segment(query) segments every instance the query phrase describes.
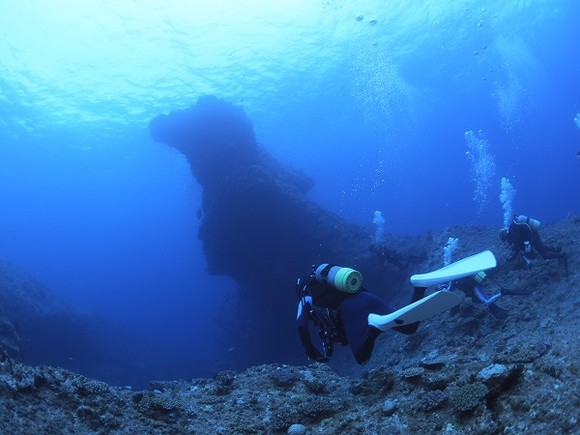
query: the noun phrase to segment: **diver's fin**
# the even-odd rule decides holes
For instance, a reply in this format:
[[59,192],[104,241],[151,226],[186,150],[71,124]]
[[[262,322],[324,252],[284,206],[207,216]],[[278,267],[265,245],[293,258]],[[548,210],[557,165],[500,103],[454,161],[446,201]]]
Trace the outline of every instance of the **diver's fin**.
[[488,250],[463,259],[453,263],[447,266],[432,272],[423,274],[416,274],[410,277],[411,283],[415,286],[428,287],[437,284],[456,280],[467,276],[476,274],[477,272],[487,270],[495,267],[497,263],[493,253]]
[[368,324],[377,328],[383,332],[391,328],[403,333],[408,334],[415,332],[418,326],[418,322],[458,305],[462,299],[459,295],[446,291],[438,291],[430,295],[414,302],[392,313],[384,315],[380,315],[372,313],[368,315]]
[[501,288],[500,291],[502,295],[529,295],[533,293],[535,289],[511,289]]

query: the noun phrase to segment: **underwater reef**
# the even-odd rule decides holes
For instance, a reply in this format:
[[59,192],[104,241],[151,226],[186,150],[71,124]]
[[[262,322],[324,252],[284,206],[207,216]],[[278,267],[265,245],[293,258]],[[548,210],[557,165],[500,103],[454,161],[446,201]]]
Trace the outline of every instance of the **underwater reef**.
[[[568,276],[559,260],[537,261],[529,267],[504,262],[509,250],[499,245],[495,228],[456,226],[413,239],[417,244],[442,246],[451,235],[461,240],[457,259],[489,246],[499,259],[498,268],[490,272],[490,281],[496,285],[534,289],[529,296],[504,296],[497,303],[510,312],[506,320],[498,320],[478,301],[465,297],[456,314],[448,312],[423,322],[415,335],[407,336],[388,331],[379,337],[373,357],[367,366],[357,367],[347,349],[338,349],[331,364],[292,365],[282,364],[257,365],[241,371],[223,371],[211,378],[151,383],[149,389],[139,391],[110,385],[55,366],[31,366],[23,364],[3,350],[0,358],[0,433],[113,433],[118,434],[141,433],[177,434],[208,433],[291,433],[295,434],[324,433],[511,434],[578,433],[580,339],[577,333],[580,303],[580,216],[574,215],[561,222],[546,225],[541,229],[546,243],[563,246],[569,254]],[[443,251],[432,249],[422,269],[441,264]]]
[[[0,263],[0,433],[110,433],[203,434],[210,433],[373,434],[377,433],[462,434],[578,433],[580,339],[577,333],[580,303],[580,215],[571,215],[563,221],[542,225],[541,234],[546,245],[561,246],[569,255],[567,270],[561,261],[506,262],[511,250],[498,239],[498,228],[485,226],[455,226],[415,236],[398,237],[387,233],[380,235],[388,255],[379,255],[372,247],[374,227],[352,224],[312,202],[307,195],[314,182],[309,177],[275,160],[256,140],[251,123],[240,108],[213,97],[202,97],[191,108],[156,117],[150,124],[151,137],[174,148],[188,159],[192,173],[203,189],[199,231],[210,274],[231,276],[238,285],[238,298],[225,308],[224,337],[241,350],[242,369],[219,371],[214,377],[160,382],[152,378],[148,388],[119,387],[97,380],[101,373],[55,362],[39,364],[25,355],[42,355],[43,349],[39,334],[53,317],[63,318],[61,332],[71,329],[80,331],[71,347],[81,346],[87,334],[95,334],[91,323],[79,329],[77,316],[51,299],[49,290]],[[509,314],[499,321],[482,302],[466,294],[458,308],[422,322],[417,333],[407,336],[388,330],[377,339],[374,354],[366,366],[357,366],[348,348],[337,348],[330,364],[308,364],[296,332],[295,278],[310,273],[310,265],[331,262],[356,268],[363,273],[368,289],[395,306],[407,305],[413,290],[409,280],[411,274],[439,269],[444,263],[444,248],[450,239],[459,239],[452,261],[489,249],[495,254],[499,266],[489,271],[485,289],[491,296],[502,288],[534,291],[528,295],[505,295],[495,302]],[[58,347],[57,338],[48,343]]]

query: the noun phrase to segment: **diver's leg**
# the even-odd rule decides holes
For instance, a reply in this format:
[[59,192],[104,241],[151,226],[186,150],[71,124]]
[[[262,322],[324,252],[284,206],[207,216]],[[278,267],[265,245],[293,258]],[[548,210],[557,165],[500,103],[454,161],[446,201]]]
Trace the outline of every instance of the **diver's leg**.
[[368,325],[368,316],[370,313],[383,314],[387,314],[393,311],[386,303],[372,293],[366,292],[362,292],[346,299],[343,303],[340,309],[340,316],[345,332],[348,341],[356,361],[361,364],[370,359],[374,347],[374,343],[381,331],[373,326]]

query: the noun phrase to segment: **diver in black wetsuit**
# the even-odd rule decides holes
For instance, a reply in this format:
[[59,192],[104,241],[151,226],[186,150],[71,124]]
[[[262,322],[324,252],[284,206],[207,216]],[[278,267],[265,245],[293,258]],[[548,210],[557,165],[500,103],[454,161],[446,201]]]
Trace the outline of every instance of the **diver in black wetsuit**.
[[[348,343],[356,360],[361,365],[370,359],[376,339],[382,331],[368,324],[368,314],[373,313],[384,315],[395,311],[375,295],[362,288],[362,275],[353,269],[324,264],[313,271],[309,278],[297,280],[297,292],[300,299],[298,307],[297,322],[299,337],[308,357],[319,362],[328,362],[333,352],[333,345],[339,343],[345,347]],[[313,345],[309,329],[309,322],[313,323],[319,330],[319,335],[322,342],[323,352]],[[339,290],[328,282],[337,282],[334,278],[327,278],[341,273],[345,275]]]
[[538,232],[540,225],[540,221],[528,217],[524,215],[514,216],[509,229],[502,229],[499,234],[501,240],[509,243],[513,251],[508,260],[513,260],[521,253],[525,261],[529,264],[535,255],[534,250],[544,259],[550,259],[557,258],[562,259],[567,271],[567,254],[563,252],[560,247],[555,248],[544,245]]

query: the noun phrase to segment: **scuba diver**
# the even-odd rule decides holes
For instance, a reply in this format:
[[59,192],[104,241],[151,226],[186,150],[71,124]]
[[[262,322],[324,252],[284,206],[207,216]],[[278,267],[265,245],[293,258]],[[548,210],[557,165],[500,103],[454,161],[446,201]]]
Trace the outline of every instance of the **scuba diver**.
[[[320,362],[328,362],[333,353],[333,347],[336,342],[344,346],[350,344],[353,355],[358,363],[362,364],[369,360],[374,347],[374,342],[381,332],[378,328],[368,325],[368,313],[386,314],[394,311],[379,298],[362,287],[362,275],[356,270],[322,263],[317,269],[313,264],[311,275],[305,279],[298,279],[296,285],[297,293],[300,299],[298,307],[297,322],[299,337],[308,357],[313,360]],[[312,342],[309,329],[310,320],[319,330],[319,335],[322,342],[323,354]]]
[[[459,261],[442,269],[430,273],[411,276],[410,280],[414,287],[411,303],[395,311],[375,295],[364,289],[362,275],[354,269],[330,264],[313,265],[311,274],[305,279],[299,278],[296,283],[296,291],[299,298],[297,314],[297,324],[299,337],[308,357],[319,362],[328,362],[333,352],[333,344],[349,345],[356,361],[361,365],[369,360],[374,348],[375,341],[380,334],[390,328],[407,335],[415,333],[421,321],[458,305],[461,301],[461,296],[445,290],[437,291],[425,297],[425,292],[429,286],[452,281],[496,266],[496,261],[491,252],[487,251]],[[317,326],[322,344],[323,353],[312,342],[309,326],[310,322]]]
[[514,216],[509,228],[500,230],[499,236],[502,241],[509,243],[513,251],[507,261],[512,261],[521,253],[524,260],[529,265],[535,257],[535,251],[545,260],[556,258],[562,259],[567,274],[567,254],[563,252],[560,247],[555,248],[544,245],[541,239],[539,232],[540,223],[538,220],[530,218],[524,215]]
[[[508,295],[529,295],[533,293],[533,289],[530,290],[508,289],[500,287],[499,292],[488,297],[482,286],[484,281],[487,281],[487,274],[481,271],[472,276],[465,277],[450,283],[446,290],[458,289],[462,291],[473,299],[477,299],[484,304],[493,316],[500,320],[506,319],[508,315],[508,311],[495,303],[501,296]],[[451,314],[454,315],[459,312],[459,306],[451,308]]]

